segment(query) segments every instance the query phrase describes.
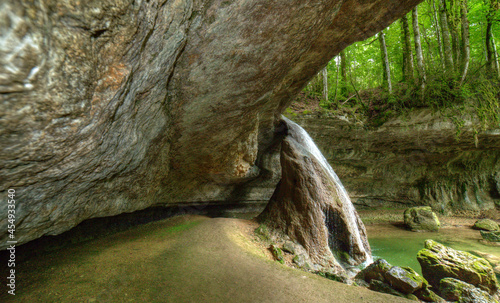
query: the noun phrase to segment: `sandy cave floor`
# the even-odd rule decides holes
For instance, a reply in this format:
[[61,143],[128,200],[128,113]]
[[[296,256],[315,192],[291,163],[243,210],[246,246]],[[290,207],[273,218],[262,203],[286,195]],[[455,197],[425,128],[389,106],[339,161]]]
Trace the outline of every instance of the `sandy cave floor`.
[[16,297],[8,296],[5,291],[0,294],[0,302],[351,302],[387,303],[408,301],[404,299],[371,291],[365,288],[338,283],[313,274],[290,268],[271,260],[269,253],[254,237],[253,231],[257,226],[255,222],[249,220],[195,216],[176,217],[135,227],[130,230],[37,256],[17,265]]

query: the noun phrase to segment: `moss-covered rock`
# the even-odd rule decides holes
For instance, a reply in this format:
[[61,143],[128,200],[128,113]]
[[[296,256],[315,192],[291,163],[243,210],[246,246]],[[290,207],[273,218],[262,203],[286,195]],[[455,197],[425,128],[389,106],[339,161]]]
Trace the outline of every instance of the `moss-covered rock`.
[[423,287],[429,283],[426,280],[412,269],[410,268],[403,268],[398,266],[394,266],[385,273],[386,279],[393,288],[405,294],[410,294]]
[[485,290],[491,294],[495,294],[499,288],[495,274],[491,265],[485,259],[477,257],[469,253],[452,249],[436,242],[432,240],[426,240],[424,249],[420,250],[416,256],[422,268],[423,277],[433,286],[438,288],[441,280],[445,278],[455,278],[468,283]]
[[485,231],[481,230],[480,232],[483,239],[490,242],[500,242],[500,231]]
[[433,302],[442,303],[447,302],[426,286],[414,292],[414,295],[421,300],[427,302]]
[[283,253],[281,249],[275,245],[271,245],[270,248],[270,250],[272,254],[276,261],[280,262],[280,263],[284,264],[284,260]]
[[427,232],[431,231],[434,232],[439,230],[440,224],[439,220],[436,214],[432,210],[431,206],[423,206],[419,207],[415,207],[405,210],[404,215],[404,223],[410,230],[420,232]]
[[462,303],[478,303],[482,302],[487,303],[498,303],[498,301],[496,300],[486,292],[470,284],[460,280],[452,278],[445,278],[440,281],[439,290],[444,299],[455,302]]
[[499,224],[496,222],[492,220],[488,219],[480,219],[474,223],[473,228],[479,230],[492,231],[496,231],[500,229]]
[[402,297],[406,297],[406,295],[394,289],[389,285],[388,284],[376,279],[372,279],[370,282],[369,289],[375,291],[390,294],[396,296]]
[[384,282],[386,281],[385,276],[386,273],[391,269],[392,265],[387,262],[387,261],[383,259],[379,259],[372,263],[360,272],[356,277],[356,278],[361,279],[369,283],[373,280],[378,280]]

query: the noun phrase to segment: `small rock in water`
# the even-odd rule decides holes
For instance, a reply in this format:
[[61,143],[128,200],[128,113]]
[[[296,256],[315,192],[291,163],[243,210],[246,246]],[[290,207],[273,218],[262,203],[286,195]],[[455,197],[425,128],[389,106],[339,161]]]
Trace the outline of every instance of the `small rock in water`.
[[481,230],[480,232],[483,239],[490,242],[500,242],[500,231],[485,231]]
[[434,232],[439,230],[440,224],[439,220],[436,214],[432,210],[431,206],[423,206],[419,207],[415,207],[405,210],[404,215],[404,223],[410,230],[418,232]]
[[439,288],[440,292],[444,299],[460,303],[498,303],[498,301],[496,300],[486,292],[470,284],[457,279],[451,278],[445,278],[440,281]]
[[473,228],[479,230],[492,231],[496,231],[500,229],[499,224],[496,222],[492,220],[488,219],[480,219],[474,223]]

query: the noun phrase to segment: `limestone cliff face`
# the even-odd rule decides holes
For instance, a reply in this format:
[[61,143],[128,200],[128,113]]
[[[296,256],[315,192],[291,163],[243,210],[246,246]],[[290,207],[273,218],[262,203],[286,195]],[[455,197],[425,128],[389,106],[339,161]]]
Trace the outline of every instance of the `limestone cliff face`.
[[[9,0],[0,2],[0,196],[4,199],[9,188],[16,189],[17,241],[25,242],[45,234],[58,234],[89,218],[128,212],[154,205],[181,202],[244,200],[266,200],[272,194],[272,186],[262,184],[277,182],[277,158],[271,156],[274,126],[290,99],[335,55],[348,45],[376,33],[416,5],[421,0],[377,0],[371,1],[343,0],[241,0],[233,1],[211,0],[77,0],[18,1]],[[0,231],[6,232],[6,202],[0,205]],[[1,235],[0,241],[4,246],[6,233]],[[264,192],[259,186],[271,189]]]
[[500,203],[500,129],[480,132],[475,140],[470,121],[465,123],[465,127],[458,139],[455,125],[440,115],[427,110],[419,110],[411,113],[407,116],[395,118],[376,129],[368,130],[361,125],[352,123],[340,117],[307,115],[294,117],[295,121],[304,127],[311,135],[346,187],[354,203],[360,206],[430,205],[436,210],[446,211],[492,209]]

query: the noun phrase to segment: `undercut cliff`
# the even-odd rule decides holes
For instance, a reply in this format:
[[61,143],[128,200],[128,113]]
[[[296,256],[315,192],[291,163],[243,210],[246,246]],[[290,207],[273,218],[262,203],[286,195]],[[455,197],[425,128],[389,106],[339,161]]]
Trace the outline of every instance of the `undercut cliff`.
[[[16,191],[16,237],[20,244],[41,236],[59,234],[86,219],[129,212],[155,205],[185,203],[269,200],[279,176],[279,166],[273,129],[290,101],[329,60],[350,44],[375,34],[415,6],[421,0],[328,1],[268,0],[185,0],[21,1],[7,0],[0,3],[0,194],[3,200],[10,188]],[[6,247],[7,215],[0,217],[1,249]],[[0,214],[7,214],[7,203],[1,203]]]

